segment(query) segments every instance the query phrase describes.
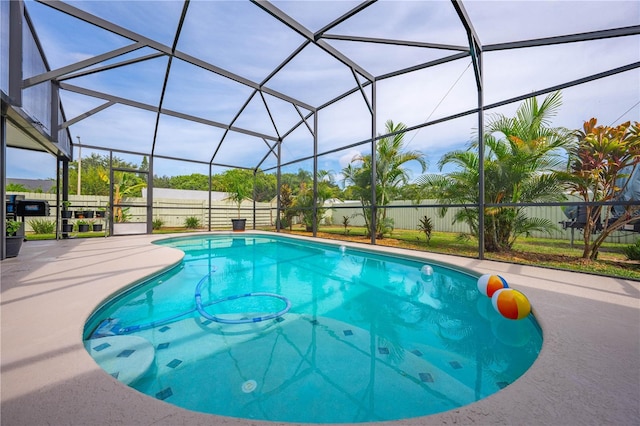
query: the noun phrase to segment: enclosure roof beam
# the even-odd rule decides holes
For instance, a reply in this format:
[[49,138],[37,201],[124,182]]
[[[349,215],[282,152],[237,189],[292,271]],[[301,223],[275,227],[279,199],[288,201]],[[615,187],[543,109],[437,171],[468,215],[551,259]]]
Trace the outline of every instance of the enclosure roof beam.
[[296,32],[316,45],[339,61],[351,68],[355,69],[366,78],[373,82],[374,76],[344,55],[336,49],[321,40],[316,40],[316,35],[271,3],[264,0],[250,0],[255,4],[281,22]]
[[61,1],[57,0],[35,0],[38,2],[53,8],[59,11],[106,30],[110,32],[143,44],[168,55],[171,55],[171,48],[163,44],[122,27],[104,19],[98,17]]
[[[133,107],[153,112],[158,112],[159,107],[107,94],[65,83],[59,83],[62,89],[71,91],[77,93],[98,98]],[[278,140],[276,137],[245,129],[236,127],[222,123],[213,121],[166,109],[159,111],[163,114],[199,123],[233,131],[269,140]]]
[[58,81],[64,81],[89,75],[101,72],[126,66],[133,64],[142,62],[167,56],[163,53],[158,52],[135,58],[126,60],[111,64],[105,65],[100,67],[96,67],[77,72],[70,74],[66,74],[55,78]]
[[308,109],[313,110],[314,108],[302,102],[273,90],[265,88],[262,89],[259,84],[223,69],[210,64],[179,51],[173,51],[172,48],[154,40],[148,38],[79,9],[68,4],[57,0],[35,0],[41,3],[74,17],[118,35],[140,43],[167,55],[172,55],[188,62],[192,64],[258,90],[264,90],[265,92],[289,102],[296,103]]
[[158,130],[160,125],[161,113],[167,89],[171,68],[173,61],[173,54],[175,53],[180,35],[183,27],[189,4],[189,0],[186,0],[183,5],[182,11],[175,35],[173,44],[171,48],[172,55],[169,58],[166,65],[165,74],[160,94],[160,98],[158,104],[158,110],[156,114],[151,152],[154,155],[158,136]]
[[328,24],[319,30],[314,34],[314,39],[317,40],[320,38],[324,38],[324,33],[345,21],[375,3],[378,0],[368,0],[363,2],[344,14]]
[[60,129],[66,128],[76,123],[105,109],[117,103],[113,101],[109,101],[88,111],[70,120],[64,122],[60,125]]
[[127,46],[81,61],[72,64],[55,70],[50,71],[28,78],[23,81],[23,88],[27,88],[47,81],[56,79],[61,76],[96,64],[131,52],[142,48],[145,46],[140,41]]
[[399,70],[378,76],[376,79],[378,81],[408,73],[428,68],[442,64],[465,58],[469,57],[469,48],[466,53],[458,53],[438,59]]
[[579,33],[568,35],[527,40],[487,45],[483,46],[483,51],[492,51],[543,46],[595,40],[610,38],[636,35],[640,35],[640,25],[635,26],[623,27],[598,31]]
[[468,52],[470,47],[465,46],[441,44],[437,43],[419,42],[380,38],[366,37],[331,34],[323,34],[321,39],[330,40],[351,41],[356,42],[371,43],[378,44],[395,45],[409,47],[414,47],[457,51]]

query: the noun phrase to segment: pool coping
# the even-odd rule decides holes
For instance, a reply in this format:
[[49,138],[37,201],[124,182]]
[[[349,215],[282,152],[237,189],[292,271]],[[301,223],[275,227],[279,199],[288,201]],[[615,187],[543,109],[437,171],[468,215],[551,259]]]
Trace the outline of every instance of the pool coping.
[[[291,424],[229,418],[188,411],[139,393],[110,376],[100,368],[85,350],[81,340],[84,322],[99,303],[122,288],[181,261],[182,252],[151,242],[162,239],[194,234],[172,234],[25,242],[19,257],[2,261],[0,315],[0,414],[3,425],[47,424],[90,425],[132,424],[139,425],[212,424],[241,426]],[[404,420],[373,423],[379,425],[481,424],[570,424],[637,424],[640,417],[640,283],[636,281],[468,258],[330,240],[315,239],[319,242],[342,245],[449,264],[479,273],[499,273],[515,288],[524,292],[531,302],[544,336],[543,348],[536,362],[520,379],[499,392],[470,405],[430,416]],[[269,232],[247,231],[254,234],[275,235]]]

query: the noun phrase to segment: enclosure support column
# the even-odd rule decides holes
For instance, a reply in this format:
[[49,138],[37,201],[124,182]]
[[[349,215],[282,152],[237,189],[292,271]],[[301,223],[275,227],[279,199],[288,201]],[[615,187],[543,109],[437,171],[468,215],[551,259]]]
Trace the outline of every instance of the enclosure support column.
[[[6,194],[6,151],[6,126],[5,105],[3,102],[2,107],[2,113],[0,117],[0,190],[2,194]],[[3,195],[1,205],[2,214],[1,215],[2,221],[0,229],[0,260],[4,260],[6,257],[6,199]]]
[[21,1],[9,1],[9,57],[8,62],[9,66],[8,79],[8,87],[10,102],[14,107],[22,107],[22,91],[23,69],[23,42],[22,31],[24,12],[24,3]]
[[114,228],[114,224],[116,208],[114,205],[114,197],[113,184],[114,180],[113,161],[113,151],[109,150],[109,154],[109,211],[110,209],[108,222],[109,230],[109,235],[113,235]]
[[209,163],[208,182],[208,231],[212,231],[211,223],[212,225],[212,165],[213,164]]
[[257,173],[257,169],[254,169],[253,174],[253,188],[252,192],[253,208],[253,228],[251,229],[255,230],[256,228],[256,199],[255,201],[256,195],[256,185]]
[[372,81],[371,104],[372,109],[371,120],[371,204],[370,241],[372,245],[376,245],[377,214],[377,205],[376,190],[377,174],[376,165],[377,161],[376,130],[376,121],[377,117],[376,110],[376,81]]
[[477,205],[478,209],[478,256],[480,260],[484,259],[485,201],[484,159],[484,113],[483,90],[482,59],[482,46],[479,38],[461,1],[455,0],[451,0],[461,22],[465,28],[468,38],[471,59],[474,67],[474,71],[477,89],[478,103],[478,156],[479,162],[478,201]]
[[153,170],[154,156],[150,155],[148,163],[147,184],[147,213],[146,217],[147,225],[147,234],[153,234],[153,205],[154,199],[153,194],[154,190],[153,179]]
[[481,52],[477,52],[478,84],[478,151],[479,163],[478,214],[478,256],[480,260],[484,259],[485,223],[485,165],[484,152],[485,148],[484,133],[484,106],[482,80],[482,57]]
[[318,139],[317,135],[318,125],[318,114],[317,110],[314,114],[313,149],[313,178],[314,176],[313,185],[313,237],[317,237],[318,213],[318,161],[317,157],[318,153]]
[[276,183],[277,188],[276,197],[277,197],[276,202],[276,231],[280,233],[281,227],[281,222],[280,217],[281,219],[281,147],[282,139],[279,139],[277,143],[277,166],[276,173],[277,185]]
[[[69,160],[65,157],[61,159],[62,163],[62,168],[61,172],[62,178],[61,188],[62,194],[62,202],[69,200]],[[63,226],[69,224],[68,219],[63,219],[62,222]],[[65,232],[62,232],[62,238],[68,238],[69,234]]]

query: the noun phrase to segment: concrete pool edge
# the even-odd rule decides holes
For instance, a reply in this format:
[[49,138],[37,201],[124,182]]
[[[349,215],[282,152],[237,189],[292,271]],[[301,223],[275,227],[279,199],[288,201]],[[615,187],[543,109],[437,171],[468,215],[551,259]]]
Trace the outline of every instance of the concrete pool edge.
[[[99,368],[83,347],[81,338],[84,321],[101,301],[123,286],[180,260],[179,255],[170,249],[149,242],[177,236],[153,235],[145,236],[47,242],[27,242],[18,258],[2,262],[2,425],[23,424],[197,424],[272,425],[277,423],[226,418],[187,411],[140,394],[114,379]],[[640,416],[637,399],[640,394],[640,300],[637,282],[452,256],[413,252],[385,247],[375,247],[383,251],[451,264],[482,273],[500,273],[516,288],[523,288],[531,301],[544,334],[543,348],[534,365],[517,381],[496,394],[468,406],[432,416],[378,424],[412,425],[417,424],[634,424]],[[348,245],[340,241],[318,240],[323,242]]]

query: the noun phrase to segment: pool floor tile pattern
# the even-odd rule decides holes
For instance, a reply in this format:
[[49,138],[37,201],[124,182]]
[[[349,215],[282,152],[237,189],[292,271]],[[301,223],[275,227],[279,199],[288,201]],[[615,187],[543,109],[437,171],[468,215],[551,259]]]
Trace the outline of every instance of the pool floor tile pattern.
[[124,350],[117,355],[117,357],[127,358],[133,354],[134,352],[135,354],[135,350],[127,349],[125,350]]
[[419,373],[419,376],[422,382],[431,383],[435,382],[434,381],[433,376],[429,373]]
[[175,368],[178,366],[182,363],[182,360],[177,359],[173,359],[172,361],[167,364],[167,366],[171,368]]
[[[199,318],[178,321],[157,329],[140,331],[138,336],[150,339],[159,333],[163,333],[166,340],[162,343],[157,344],[155,364],[160,378],[155,385],[151,382],[142,386],[141,390],[152,395],[161,400],[177,401],[190,394],[195,379],[187,379],[181,371],[193,369],[194,363],[201,359],[210,357],[216,358],[221,351],[235,351],[233,342],[242,345],[244,340],[233,333],[225,335],[226,325]],[[394,369],[401,376],[414,378],[412,383],[421,384],[438,392],[453,386],[459,386],[459,379],[446,373],[442,368],[446,366],[455,370],[464,371],[460,362],[455,360],[447,361],[443,360],[440,368],[430,364],[424,356],[427,347],[402,351],[406,355],[400,357],[402,363],[396,365],[396,361],[389,359],[391,352],[389,346],[378,346],[375,351],[381,367]],[[321,327],[322,334],[347,344],[356,339],[352,345],[361,345],[363,341],[369,342],[369,334],[364,330],[340,327],[346,324],[327,317],[319,319],[304,315],[289,314],[273,320],[263,329],[270,335],[276,329],[292,321],[282,322],[288,319],[293,319],[292,325],[299,324],[298,317],[308,323],[310,327]],[[192,350],[185,347],[183,333],[189,336],[186,340],[197,339],[198,343]],[[260,331],[260,322],[241,326]],[[173,378],[169,377],[172,370],[180,375]],[[222,348],[216,349],[217,345],[229,340]],[[460,389],[460,395],[468,393]],[[238,357],[238,352],[232,357]],[[298,330],[300,325],[293,328]],[[227,344],[231,345],[225,350]]]
[[169,387],[170,388],[166,388],[156,394],[156,398],[161,399],[159,400],[164,400],[168,398],[173,395],[172,389]]
[[110,347],[111,345],[108,343],[101,343],[103,344],[98,345],[95,347],[93,347],[94,350],[99,352]]

